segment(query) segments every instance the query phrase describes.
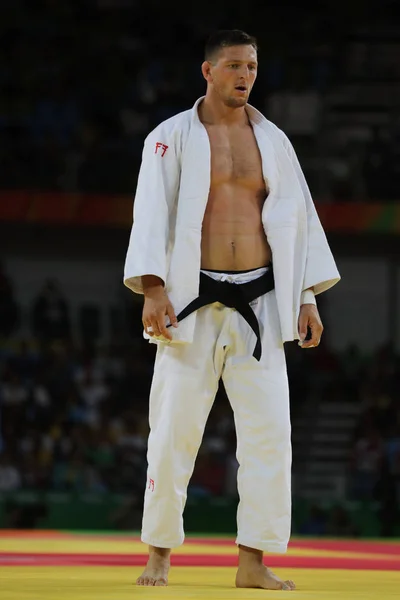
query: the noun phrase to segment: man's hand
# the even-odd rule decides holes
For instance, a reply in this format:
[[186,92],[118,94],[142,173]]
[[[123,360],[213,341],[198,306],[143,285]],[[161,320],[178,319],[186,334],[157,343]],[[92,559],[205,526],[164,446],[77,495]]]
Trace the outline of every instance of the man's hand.
[[149,275],[142,277],[143,289],[145,298],[142,316],[142,320],[145,331],[152,337],[162,336],[169,340],[173,339],[166,326],[166,321],[165,316],[169,317],[171,323],[174,327],[178,327],[177,319],[173,308],[162,283],[158,278]]
[[[300,311],[298,323],[298,327],[300,338],[300,344],[302,348],[309,348],[319,346],[321,336],[323,331],[323,327],[316,304],[304,304],[300,307]],[[307,335],[308,327],[311,329],[311,340],[304,341]]]

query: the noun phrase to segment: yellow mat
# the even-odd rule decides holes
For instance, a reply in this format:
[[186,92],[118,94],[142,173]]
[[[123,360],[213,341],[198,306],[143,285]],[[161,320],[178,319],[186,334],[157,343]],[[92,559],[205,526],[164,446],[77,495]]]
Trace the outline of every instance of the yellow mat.
[[[290,593],[297,599],[324,600],[388,600],[400,598],[400,545],[352,540],[331,543],[321,540],[306,540],[293,542],[286,557],[275,558],[269,554],[273,571],[283,579],[294,579],[298,590],[291,592],[283,592],[259,590],[239,590],[234,587],[235,566],[193,566],[197,564],[216,564],[226,557],[230,565],[237,552],[233,539],[229,538],[222,545],[220,540],[192,538],[182,547],[174,551],[178,564],[186,557],[188,566],[172,566],[169,588],[135,586],[135,580],[141,573],[147,547],[132,536],[31,531],[2,531],[0,535],[0,600],[152,600],[163,598],[172,600],[205,598],[212,600],[236,599],[240,600],[267,597]],[[85,559],[91,560],[83,567]]]
[[400,572],[291,569],[289,573],[277,568],[276,573],[283,578],[292,578],[299,588],[292,592],[283,592],[256,590],[238,590],[233,587],[235,568],[176,567],[172,570],[169,588],[146,588],[134,586],[134,581],[141,571],[137,568],[118,567],[0,567],[0,600],[139,600],[178,599],[241,600],[274,596],[278,594],[293,594],[297,600],[392,600],[400,598]]
[[[113,554],[130,555],[147,553],[147,546],[139,541],[134,541],[128,538],[114,539],[101,538],[96,540],[89,537],[80,536],[75,539],[52,538],[36,539],[16,537],[4,537],[0,536],[0,552],[23,552],[39,554],[53,553],[72,554]],[[306,556],[313,557],[317,555],[332,558],[340,557],[355,558],[370,558],[374,556],[388,560],[399,560],[398,556],[386,554],[384,550],[374,555],[363,552],[350,552],[329,550],[289,547],[287,556]],[[186,544],[174,549],[174,555],[237,555],[237,548],[235,544],[220,546],[213,544],[211,539],[209,544],[202,543],[196,544],[194,539],[191,544]]]

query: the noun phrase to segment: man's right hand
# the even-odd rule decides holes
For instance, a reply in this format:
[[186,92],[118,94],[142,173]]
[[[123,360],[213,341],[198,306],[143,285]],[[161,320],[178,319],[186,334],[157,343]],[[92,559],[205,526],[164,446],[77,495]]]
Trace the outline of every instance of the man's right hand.
[[162,281],[157,277],[148,275],[142,277],[143,289],[145,298],[143,310],[142,320],[144,328],[147,334],[152,337],[162,336],[169,340],[173,339],[166,326],[166,321],[165,317],[168,316],[173,327],[178,327],[178,324],[174,309],[165,291]]

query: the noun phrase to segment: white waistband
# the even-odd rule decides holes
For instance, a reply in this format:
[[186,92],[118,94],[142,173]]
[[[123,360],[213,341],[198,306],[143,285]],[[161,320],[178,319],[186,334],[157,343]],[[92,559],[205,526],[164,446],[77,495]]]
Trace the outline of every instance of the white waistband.
[[229,283],[235,283],[239,284],[246,283],[253,280],[258,278],[268,271],[270,267],[263,267],[247,272],[229,273],[225,273],[203,270],[202,268],[201,272],[208,276],[217,281],[225,281]]

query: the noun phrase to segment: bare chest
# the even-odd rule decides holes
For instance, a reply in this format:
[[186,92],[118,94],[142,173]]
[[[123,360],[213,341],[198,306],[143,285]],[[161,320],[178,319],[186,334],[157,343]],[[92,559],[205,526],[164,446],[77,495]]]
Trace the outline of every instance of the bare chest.
[[215,185],[223,183],[237,183],[258,190],[265,189],[265,184],[263,174],[261,156],[252,128],[248,127],[230,131],[226,128],[211,127],[207,129],[209,137],[211,150],[211,182]]

